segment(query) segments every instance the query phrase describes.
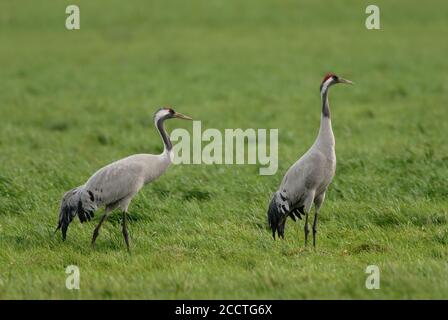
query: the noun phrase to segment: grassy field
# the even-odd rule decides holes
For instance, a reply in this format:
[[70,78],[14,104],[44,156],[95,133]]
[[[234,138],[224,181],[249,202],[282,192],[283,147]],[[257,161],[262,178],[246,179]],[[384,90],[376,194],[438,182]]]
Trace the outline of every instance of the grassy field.
[[[447,1],[374,1],[381,9],[381,31],[367,30],[364,25],[368,1],[218,1],[48,1],[7,1],[0,4],[0,298],[64,299],[259,298],[301,299],[324,298],[448,298],[448,125],[446,99],[448,92],[447,43]],[[120,229],[120,215],[117,211],[106,223],[94,249],[89,244],[96,220],[82,226],[77,219],[71,226],[65,244],[59,234],[54,237],[60,199],[65,191],[81,184],[100,166],[134,153],[161,153],[162,143],[152,124],[152,113],[162,105],[176,106],[176,110],[202,121],[202,128],[279,128],[279,171],[273,176],[258,176],[258,165],[175,165],[158,181],[143,189],[130,205],[131,255],[126,252]],[[317,250],[303,248],[303,223],[288,222],[285,241],[273,241],[266,220],[267,203],[288,167],[314,142],[320,119],[319,85],[323,75],[330,70],[357,83],[352,87],[333,87],[330,97],[338,160],[337,172],[322,209]],[[65,30],[65,7],[74,2],[81,8],[81,30]],[[65,289],[66,265],[78,265],[81,273],[80,291]],[[377,265],[381,272],[381,290],[366,290],[366,266]],[[191,130],[191,122],[170,121],[169,130],[179,127]]]

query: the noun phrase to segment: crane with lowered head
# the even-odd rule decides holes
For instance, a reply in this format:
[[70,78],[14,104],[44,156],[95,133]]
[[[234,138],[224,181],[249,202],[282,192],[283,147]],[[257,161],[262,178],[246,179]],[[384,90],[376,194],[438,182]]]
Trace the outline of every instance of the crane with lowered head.
[[334,176],[336,167],[335,138],[333,133],[330,115],[330,108],[328,98],[328,91],[331,86],[338,83],[349,84],[354,84],[350,81],[342,78],[332,73],[328,73],[324,78],[320,86],[321,102],[322,100],[321,122],[318,135],[314,143],[306,153],[296,162],[289,168],[284,177],[279,188],[274,194],[268,208],[268,220],[274,240],[276,231],[279,237],[284,238],[284,233],[286,221],[288,216],[296,222],[296,217],[302,220],[302,215],[306,216],[304,228],[305,238],[305,246],[307,246],[309,230],[308,219],[311,208],[314,202],[315,208],[315,212],[313,224],[313,244],[314,248],[316,244],[317,223],[319,211],[324,200],[326,191]]

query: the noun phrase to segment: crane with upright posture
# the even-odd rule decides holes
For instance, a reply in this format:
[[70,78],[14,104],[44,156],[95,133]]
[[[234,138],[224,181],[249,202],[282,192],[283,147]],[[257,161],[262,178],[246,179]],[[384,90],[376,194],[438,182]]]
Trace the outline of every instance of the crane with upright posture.
[[61,202],[60,212],[58,225],[56,231],[61,229],[63,241],[65,240],[68,227],[72,220],[77,214],[82,224],[84,221],[90,221],[98,207],[105,206],[105,211],[93,233],[92,242],[93,246],[102,224],[113,210],[119,207],[122,212],[122,231],[127,248],[129,251],[129,241],[126,221],[127,219],[128,207],[132,199],[144,185],[153,181],[162,175],[167,169],[171,162],[172,143],[164,127],[164,121],[168,119],[177,118],[181,119],[192,120],[192,118],[176,112],[170,108],[161,108],[154,115],[154,123],[164,143],[164,150],[160,155],[144,154],[135,154],[112,163],[98,170],[95,174],[90,177],[86,183],[65,193]]
[[286,173],[279,188],[274,194],[268,208],[268,220],[274,240],[276,231],[279,237],[284,238],[284,233],[286,221],[288,216],[296,222],[296,217],[302,220],[302,215],[306,216],[304,229],[305,237],[305,246],[307,246],[309,230],[308,219],[311,208],[314,202],[315,208],[315,212],[313,224],[313,244],[314,248],[316,244],[317,223],[319,211],[324,200],[326,191],[334,176],[336,167],[335,140],[332,128],[330,116],[330,109],[328,99],[328,91],[331,86],[340,83],[351,84],[353,83],[334,74],[330,73],[324,77],[320,87],[320,91],[322,104],[322,109],[320,129],[317,138],[311,147],[297,162],[292,165]]

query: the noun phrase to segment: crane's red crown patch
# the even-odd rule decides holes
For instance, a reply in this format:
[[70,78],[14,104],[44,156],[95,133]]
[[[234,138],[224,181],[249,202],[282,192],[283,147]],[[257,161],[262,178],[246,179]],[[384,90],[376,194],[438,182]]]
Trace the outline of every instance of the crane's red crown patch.
[[327,73],[323,79],[322,83],[323,83],[331,77],[336,76],[334,73]]

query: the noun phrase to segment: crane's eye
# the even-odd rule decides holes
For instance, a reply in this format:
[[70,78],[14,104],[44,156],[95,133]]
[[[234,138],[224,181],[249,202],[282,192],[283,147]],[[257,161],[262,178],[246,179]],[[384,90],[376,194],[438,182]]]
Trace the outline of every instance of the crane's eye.
[[339,80],[337,79],[339,78],[335,75],[331,77],[333,78],[332,79],[335,81]]

